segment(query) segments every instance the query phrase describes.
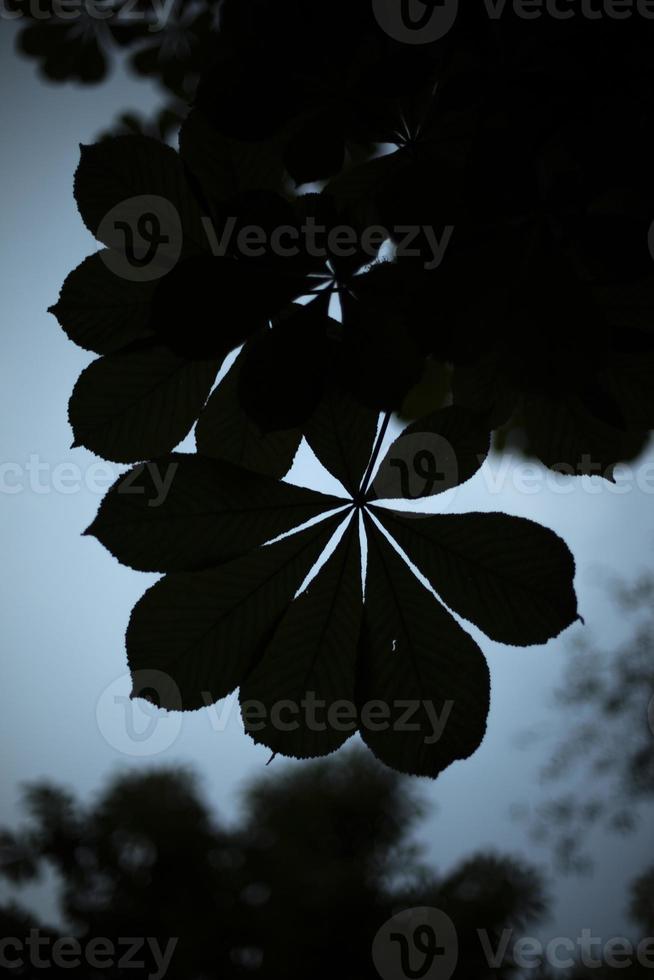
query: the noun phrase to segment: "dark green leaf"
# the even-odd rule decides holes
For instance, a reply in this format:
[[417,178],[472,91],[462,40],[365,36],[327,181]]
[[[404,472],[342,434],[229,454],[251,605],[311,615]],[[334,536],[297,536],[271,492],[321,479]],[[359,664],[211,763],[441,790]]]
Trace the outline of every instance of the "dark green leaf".
[[103,250],[85,259],[67,278],[63,284],[58,302],[50,309],[69,338],[81,347],[99,354],[114,353],[134,342],[149,336],[150,305],[155,287],[153,282],[134,282],[119,276],[111,271],[104,260],[107,251]]
[[[362,611],[362,591],[358,520],[350,518],[349,525],[336,549],[305,591],[291,604],[257,665],[241,686],[240,697],[246,729],[255,741],[287,756],[306,758],[329,754],[345,742],[356,730],[357,722],[354,698],[357,654]],[[249,725],[248,705],[264,706],[263,716]]]
[[590,410],[578,396],[561,394],[557,397],[544,394],[524,398],[524,419],[528,440],[528,449],[549,468],[569,475],[588,476],[597,475],[613,483],[615,464],[635,459],[643,449],[648,439],[648,433],[629,430],[609,423]]
[[318,408],[310,418],[305,428],[304,434],[311,448],[322,465],[354,496],[359,489],[371,456],[378,425],[378,413],[361,405],[347,393],[335,389],[328,392]]
[[198,451],[203,455],[227,460],[247,469],[282,479],[291,467],[303,436],[299,429],[291,429],[268,433],[263,433],[244,411],[237,397],[239,375],[244,355],[243,351],[211,396],[200,417],[196,429],[196,443]]
[[82,373],[75,386],[69,405],[69,418],[75,437],[75,442],[109,460],[122,463],[131,463],[162,455],[174,449],[189,433],[212,388],[220,363],[215,361],[190,361],[177,356],[166,348],[145,346],[141,349],[110,355],[95,361]]
[[131,671],[156,670],[171,677],[170,691],[158,691],[162,707],[180,708],[193,709],[208,705],[228,695],[239,685],[256,660],[284,611],[328,543],[342,517],[334,516],[222,567],[198,573],[168,576],[148,591],[134,609],[127,634],[127,652]]
[[283,165],[279,144],[272,140],[249,143],[230,138],[217,130],[200,110],[193,109],[182,126],[179,136],[180,157],[188,170],[199,183],[202,193],[212,202],[225,202],[239,193],[253,188],[276,190],[282,185]]
[[298,129],[290,139],[284,154],[284,162],[289,173],[296,185],[325,180],[338,173],[343,167],[345,156],[344,136],[342,123],[329,112],[302,121]]
[[[196,248],[207,249],[206,236],[201,223],[201,213],[188,185],[180,158],[172,148],[152,138],[136,135],[129,135],[112,138],[93,145],[81,145],[81,160],[75,175],[74,192],[79,211],[86,226],[96,237],[106,216],[115,208],[136,197],[148,196],[161,198],[174,208],[180,218],[185,240],[193,243]],[[117,243],[113,233],[108,241],[103,233],[102,243],[113,247]]]
[[325,390],[326,378],[334,345],[329,338],[330,331],[340,326],[325,314],[322,299],[305,306],[295,305],[269,329],[252,341],[246,352],[239,381],[239,396],[245,409],[253,420],[266,432],[296,427],[304,424],[319,404]]
[[480,627],[493,641],[522,646],[544,643],[572,624],[577,617],[577,602],[574,587],[575,563],[567,545],[552,531],[532,521],[498,513],[467,513],[462,515],[408,516],[380,508],[374,513],[451,610]]
[[228,462],[195,455],[173,454],[138,467],[117,482],[104,499],[97,517],[88,530],[124,564],[139,570],[173,572],[199,570],[231,560],[332,509],[345,506],[346,501],[259,475]]
[[368,538],[368,562],[357,696],[361,720],[360,725],[362,738],[380,760],[401,772],[435,777],[455,760],[467,758],[477,750],[484,736],[489,708],[490,682],[488,667],[481,652],[472,639],[419,581],[367,515],[365,521]]
[[160,341],[180,356],[192,359],[218,358],[222,361],[229,352],[241,346],[247,339],[268,326],[270,319],[286,306],[296,294],[297,278],[281,276],[279,270],[264,262],[238,260],[231,257],[216,257],[206,254],[181,260],[159,283],[152,303],[152,328]]
[[367,499],[419,499],[438,494],[461,484],[469,479],[480,469],[490,449],[490,431],[480,417],[461,406],[451,406],[432,413],[409,425],[390,447],[373,482]]

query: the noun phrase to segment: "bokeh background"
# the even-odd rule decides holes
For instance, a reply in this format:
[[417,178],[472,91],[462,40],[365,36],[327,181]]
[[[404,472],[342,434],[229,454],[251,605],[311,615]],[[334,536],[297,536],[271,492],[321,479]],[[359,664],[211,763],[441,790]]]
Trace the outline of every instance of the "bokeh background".
[[[0,21],[0,73],[4,98],[0,144],[2,239],[0,438],[1,642],[3,655],[3,705],[0,714],[3,794],[0,803],[0,825],[17,823],[21,783],[45,778],[71,787],[85,799],[118,770],[143,770],[153,765],[190,764],[200,772],[209,801],[226,818],[238,820],[240,791],[247,781],[264,770],[270,754],[244,736],[234,699],[211,710],[182,717],[154,717],[148,708],[124,703],[129,690],[123,636],[132,606],[155,578],[125,569],[82,531],[92,521],[103,493],[120,471],[72,445],[65,405],[79,373],[91,359],[67,340],[46,308],[56,301],[64,277],[96,248],[77,213],[71,189],[81,143],[93,142],[123,108],[137,108],[146,115],[160,104],[156,87],[118,68],[107,82],[94,88],[49,84],[15,50],[16,22]],[[629,629],[607,597],[613,580],[632,580],[654,566],[654,451],[649,451],[615,488],[597,479],[579,479],[570,486],[540,475],[524,484],[526,463],[518,457],[494,457],[467,486],[435,500],[434,510],[497,510],[538,520],[564,537],[576,556],[579,603],[584,620],[548,646],[523,650],[502,647],[477,636],[491,664],[493,687],[488,735],[474,758],[449,768],[436,782],[420,781],[429,806],[418,835],[430,861],[445,872],[473,851],[496,849],[527,858],[552,876],[554,913],[541,936],[576,936],[587,926],[605,939],[630,932],[626,911],[628,883],[644,871],[652,854],[651,811],[637,830],[623,838],[597,829],[585,843],[596,863],[593,876],[563,877],[553,865],[551,850],[530,838],[528,825],[513,818],[517,805],[536,805],[547,791],[539,776],[555,740],[565,729],[555,693],[582,634],[609,646],[624,641]],[[19,899],[48,921],[58,923],[54,880],[24,887]],[[307,450],[302,451],[288,479],[327,490],[330,481]],[[585,774],[569,788],[580,798],[593,793],[592,776]],[[300,765],[277,758],[271,768]]]

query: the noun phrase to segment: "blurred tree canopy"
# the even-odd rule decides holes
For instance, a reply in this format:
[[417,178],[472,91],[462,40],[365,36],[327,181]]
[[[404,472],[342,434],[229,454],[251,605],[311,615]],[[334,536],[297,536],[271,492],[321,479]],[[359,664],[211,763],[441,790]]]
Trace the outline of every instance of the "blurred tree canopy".
[[[195,777],[185,770],[163,769],[115,777],[92,805],[83,805],[57,785],[31,785],[24,796],[29,819],[20,830],[2,832],[2,874],[15,884],[31,880],[48,864],[59,874],[61,915],[82,942],[92,937],[157,937],[164,949],[170,937],[179,937],[167,976],[187,980],[227,976],[294,977],[377,977],[370,951],[376,932],[392,914],[413,906],[438,906],[452,918],[459,932],[462,959],[456,977],[513,977],[510,955],[497,973],[484,968],[481,949],[471,941],[477,928],[486,928],[494,946],[503,928],[523,929],[541,919],[547,910],[545,887],[537,871],[513,859],[489,855],[474,856],[443,877],[426,865],[413,837],[421,809],[416,785],[374,762],[361,751],[350,751],[337,762],[314,763],[256,779],[246,791],[241,819],[235,827],[223,824],[207,808]],[[57,936],[13,903],[1,910],[3,936],[26,936],[30,927],[41,927],[43,936]],[[110,967],[92,974],[100,978],[124,975]],[[83,966],[70,975],[86,975]]]
[[569,661],[554,703],[556,733],[549,748],[550,759],[542,774],[547,800],[539,805],[516,807],[516,813],[529,824],[536,839],[551,843],[559,869],[579,873],[593,869],[587,843],[594,828],[629,834],[649,815],[654,793],[654,619],[653,615],[654,579],[646,575],[629,584],[615,584],[610,591],[618,619],[628,629],[625,638],[615,646],[584,633],[571,644]]
[[[486,853],[473,854],[443,875],[430,866],[414,837],[424,807],[416,783],[377,764],[361,750],[350,750],[336,761],[319,761],[256,778],[245,790],[240,821],[228,826],[208,809],[196,777],[186,770],[163,768],[115,776],[94,802],[84,805],[55,784],[28,786],[23,799],[29,818],[17,831],[4,830],[0,842],[1,874],[15,885],[35,879],[47,865],[55,870],[60,887],[60,913],[70,932],[49,928],[14,902],[0,908],[2,935],[25,938],[34,927],[51,942],[64,935],[77,937],[83,949],[94,936],[119,944],[120,937],[153,937],[164,951],[171,937],[178,938],[166,976],[183,980],[248,976],[267,978],[379,978],[372,959],[372,943],[385,922],[403,910],[428,907],[444,913],[453,922],[458,946],[454,980],[508,980],[526,975],[514,955],[516,941],[537,931],[547,918],[550,892],[540,872],[519,858]],[[633,885],[632,916],[642,930],[652,930],[652,871]],[[126,975],[114,965],[92,971],[92,977],[109,978]],[[145,964],[136,976],[155,971],[144,950]],[[38,977],[28,966],[9,975]],[[70,976],[91,976],[83,962]],[[488,962],[488,951],[500,953],[497,964]],[[451,863],[445,848],[442,862]]]

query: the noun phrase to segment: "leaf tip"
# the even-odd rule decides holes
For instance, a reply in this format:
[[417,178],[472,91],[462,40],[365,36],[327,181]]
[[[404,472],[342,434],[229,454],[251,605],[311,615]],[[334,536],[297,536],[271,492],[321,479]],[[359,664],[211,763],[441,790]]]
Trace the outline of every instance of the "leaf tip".
[[89,537],[96,536],[95,531],[95,524],[96,524],[95,520],[82,532],[82,537]]

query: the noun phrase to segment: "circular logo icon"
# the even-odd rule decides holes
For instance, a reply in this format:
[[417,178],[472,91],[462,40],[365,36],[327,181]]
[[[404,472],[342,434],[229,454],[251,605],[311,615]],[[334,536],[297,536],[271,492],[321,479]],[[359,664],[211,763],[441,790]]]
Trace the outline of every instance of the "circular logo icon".
[[383,30],[392,38],[405,44],[426,44],[435,42],[445,36],[454,25],[458,12],[458,0],[373,0],[373,8],[376,19]]
[[116,276],[134,282],[147,282],[160,279],[174,268],[182,253],[183,234],[180,216],[173,204],[162,196],[142,195],[121,202],[109,211],[100,223],[96,236],[108,249],[100,253],[105,264]]
[[[110,746],[125,755],[135,757],[150,757],[162,753],[172,746],[179,736],[182,726],[182,707],[181,695],[175,682],[165,673],[154,670],[144,670],[124,675],[112,683],[101,695],[96,706],[96,720],[102,736]],[[170,713],[156,706],[163,701],[174,708],[174,713]]]
[[382,980],[450,980],[456,968],[458,960],[458,939],[454,923],[443,911],[434,908],[423,907],[405,910],[394,916],[381,927],[374,940],[372,950],[373,963]]
[[432,433],[413,433],[400,437],[392,446],[377,473],[372,485],[378,500],[388,499],[421,500],[451,490],[459,485],[459,468],[456,453],[450,442],[442,436]]

